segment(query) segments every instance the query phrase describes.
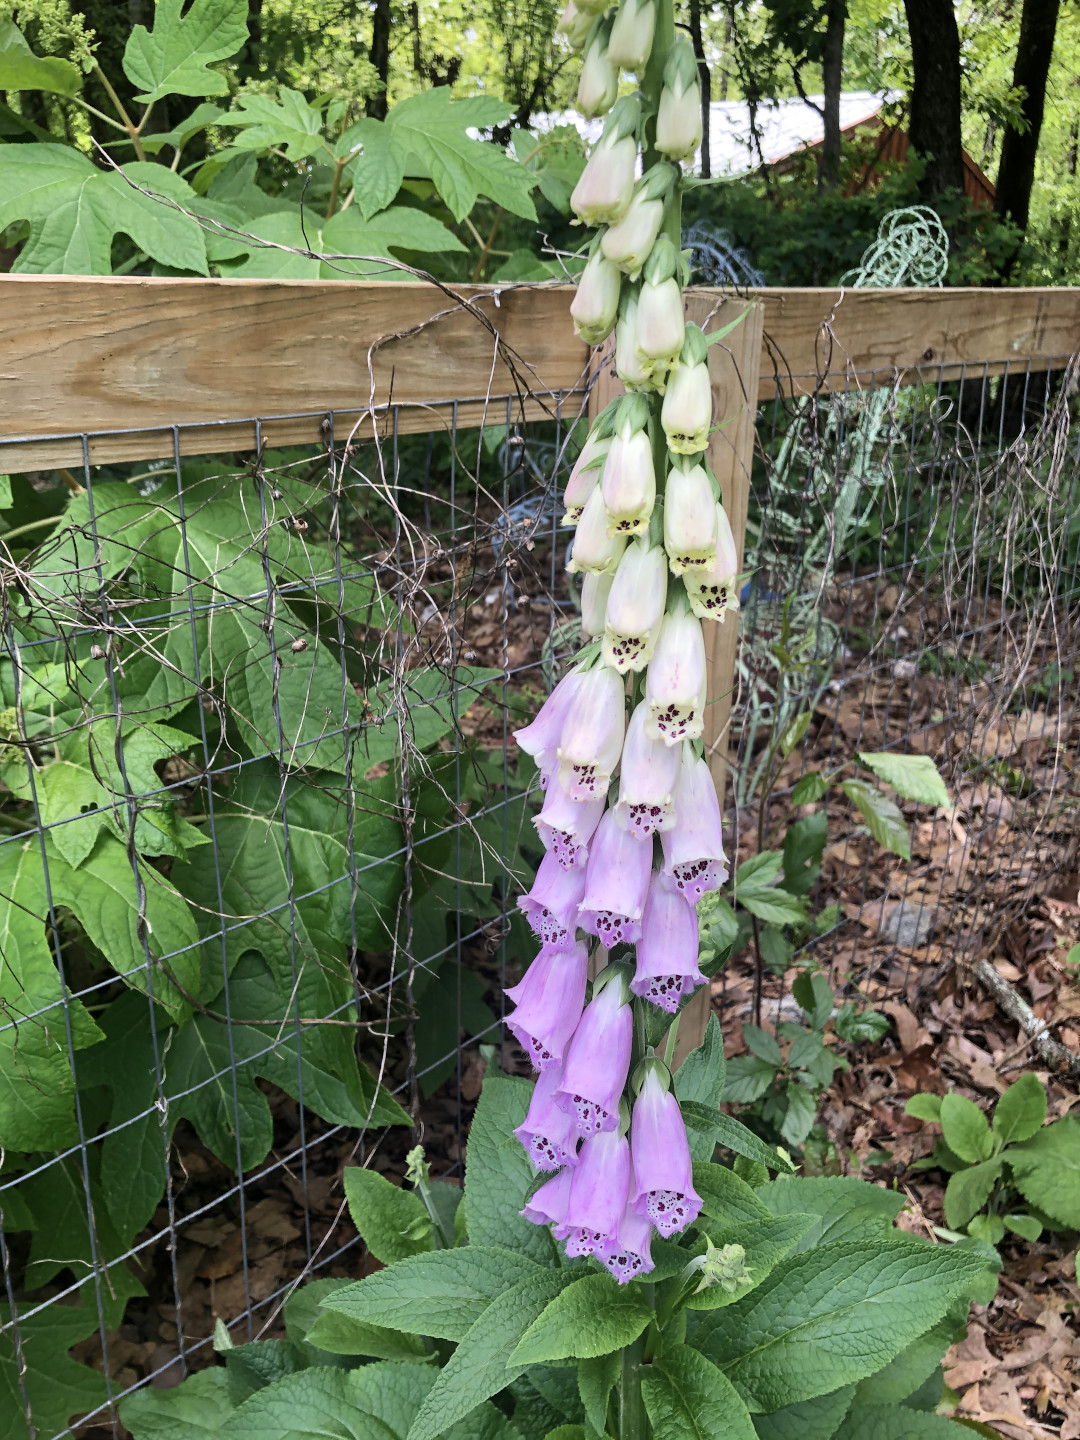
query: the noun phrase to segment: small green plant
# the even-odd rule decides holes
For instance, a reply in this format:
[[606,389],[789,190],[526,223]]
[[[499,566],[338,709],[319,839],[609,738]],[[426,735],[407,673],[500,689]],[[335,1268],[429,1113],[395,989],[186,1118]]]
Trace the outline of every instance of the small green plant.
[[849,1069],[848,1061],[830,1048],[825,1037],[830,1020],[839,1039],[851,1042],[881,1038],[889,1028],[888,1018],[874,1010],[859,1011],[850,1003],[834,1013],[836,1000],[825,975],[804,973],[797,977],[791,990],[806,1018],[806,1024],[784,1021],[778,1024],[776,1036],[754,1024],[743,1025],[743,1038],[751,1054],[729,1059],[723,1101],[749,1107],[742,1118],[758,1133],[797,1149],[808,1144],[807,1163],[813,1150],[813,1169],[829,1169],[830,1154],[826,1135],[814,1135],[819,1097],[832,1082],[836,1069]]
[[990,1123],[973,1101],[951,1092],[942,1098],[928,1093],[912,1096],[905,1112],[925,1122],[941,1124],[942,1134],[932,1154],[912,1168],[937,1168],[949,1174],[943,1209],[947,1226],[996,1246],[1009,1230],[1033,1243],[1044,1230],[1080,1229],[1080,1124],[1070,1115],[1046,1125],[1047,1094],[1037,1076],[1026,1073],[999,1098]]

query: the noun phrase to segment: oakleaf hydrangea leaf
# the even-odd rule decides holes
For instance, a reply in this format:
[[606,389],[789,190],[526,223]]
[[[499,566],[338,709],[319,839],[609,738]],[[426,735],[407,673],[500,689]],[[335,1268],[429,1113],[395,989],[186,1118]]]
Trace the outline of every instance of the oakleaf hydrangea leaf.
[[134,97],[146,105],[170,94],[199,96],[227,94],[228,86],[225,77],[207,67],[236,53],[247,40],[248,0],[194,0],[182,16],[183,0],[157,0],[153,30],[137,24],[131,32],[123,58],[123,68],[129,80],[144,92]]

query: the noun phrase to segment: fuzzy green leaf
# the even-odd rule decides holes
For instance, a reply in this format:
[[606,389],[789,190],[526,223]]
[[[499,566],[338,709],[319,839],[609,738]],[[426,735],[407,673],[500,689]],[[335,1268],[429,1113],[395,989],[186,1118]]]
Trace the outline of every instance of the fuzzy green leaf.
[[992,1130],[1003,1145],[1029,1140],[1040,1130],[1046,1118],[1047,1097],[1045,1088],[1035,1074],[1027,1073],[1008,1088],[998,1100],[992,1122]]
[[606,1416],[609,1397],[619,1378],[621,1367],[621,1356],[615,1352],[607,1355],[580,1361],[577,1372],[579,1395],[585,1410],[588,1423],[597,1434],[603,1435],[606,1429]]
[[940,1122],[941,1112],[941,1097],[927,1093],[922,1093],[912,1096],[905,1104],[905,1114],[926,1122]]
[[767,1145],[742,1124],[731,1116],[721,1114],[712,1121],[717,1135],[717,1143],[748,1159],[764,1165],[771,1171],[794,1172],[794,1167],[791,1161],[776,1149]]
[[993,1148],[993,1136],[983,1113],[973,1101],[951,1092],[942,1099],[940,1116],[944,1140],[953,1153],[971,1165],[990,1158]]
[[755,1193],[759,1201],[774,1215],[810,1213],[818,1217],[817,1223],[802,1236],[798,1246],[800,1252],[827,1242],[869,1239],[876,1236],[885,1237],[905,1203],[903,1195],[852,1177],[798,1177],[781,1176],[771,1183],[760,1187]]
[[634,1286],[621,1286],[608,1274],[593,1274],[577,1280],[558,1295],[524,1333],[510,1359],[510,1364],[526,1366],[565,1359],[592,1359],[620,1350],[637,1339],[652,1318],[652,1309],[641,1290]]
[[746,1022],[742,1030],[743,1038],[750,1051],[776,1069],[780,1068],[784,1062],[783,1054],[774,1036],[755,1025]]
[[148,1386],[126,1397],[120,1404],[120,1418],[135,1440],[206,1440],[219,1436],[221,1428],[234,1407],[229,1395],[225,1368],[219,1367],[198,1372],[173,1388],[161,1389]]
[[140,24],[133,28],[124,51],[123,68],[129,80],[143,92],[134,98],[147,105],[171,94],[199,96],[228,94],[228,85],[225,76],[206,67],[236,53],[248,40],[248,0],[193,0],[183,15],[183,0],[157,0],[152,31]]
[[1011,1148],[1008,1155],[1014,1181],[1029,1203],[1047,1214],[1054,1220],[1073,1229],[1080,1229],[1080,1123],[1070,1114],[1044,1127],[1031,1139]]
[[423,1338],[406,1334],[334,1311],[326,1311],[319,1315],[305,1338],[309,1344],[333,1354],[391,1360],[422,1359],[427,1351]]
[[756,1440],[753,1424],[743,1402],[724,1373],[702,1355],[684,1345],[664,1350],[663,1356],[642,1372],[641,1387],[646,1409],[653,1428],[654,1440]]
[[860,780],[848,780],[841,783],[841,788],[861,814],[873,838],[887,850],[905,859],[911,859],[909,828],[897,806],[876,787]]
[[466,1157],[466,1174],[464,1208],[466,1228],[471,1244],[512,1249],[542,1263],[552,1263],[557,1253],[549,1231],[528,1222],[520,1214],[526,1191],[534,1176],[526,1154],[511,1132],[524,1121],[532,1093],[532,1085],[523,1079],[501,1075],[488,1070],[470,1131]]
[[418,1194],[394,1185],[382,1175],[366,1168],[350,1167],[343,1171],[344,1190],[352,1220],[365,1243],[378,1260],[386,1265],[435,1248],[431,1219]]
[[826,1393],[878,1371],[942,1317],[957,1298],[965,1294],[986,1263],[980,1255],[896,1235],[887,1240],[833,1243],[803,1252],[779,1264],[756,1290],[736,1304],[705,1316],[694,1335],[694,1346],[720,1363],[752,1410],[769,1410]]
[[767,1218],[771,1212],[756,1190],[727,1167],[710,1163],[695,1163],[693,1167],[693,1184],[703,1203],[703,1214],[726,1225],[745,1223]]
[[948,792],[931,756],[903,754],[891,752],[858,753],[858,760],[905,799],[936,806],[949,807],[951,802]]
[[828,788],[829,781],[819,772],[814,771],[803,774],[796,783],[792,792],[791,801],[792,805],[797,807],[815,802],[823,797]]
[[355,1369],[315,1368],[298,1371],[256,1391],[232,1413],[220,1430],[221,1440],[318,1440],[331,1435],[365,1440],[404,1440],[438,1372],[429,1365],[399,1362],[378,1362]]
[[766,1060],[754,1055],[732,1057],[728,1062],[723,1100],[736,1104],[748,1104],[764,1095],[775,1078],[778,1068]]
[[962,1229],[985,1205],[1002,1171],[1004,1157],[998,1156],[952,1174],[947,1184],[944,1201],[945,1223],[953,1230]]
[[[716,1015],[710,1015],[702,1045],[696,1048],[687,1056],[674,1074],[674,1091],[680,1102],[692,1101],[717,1111],[724,1088],[726,1073],[722,1033]],[[704,1161],[709,1159],[715,1147],[715,1140],[707,1133],[692,1129],[688,1133],[692,1159]]]
[[900,1405],[862,1406],[854,1405],[847,1418],[836,1433],[835,1440],[963,1440],[972,1433],[965,1425],[957,1424],[942,1416],[920,1412]]
[[754,1422],[759,1440],[831,1440],[849,1408],[855,1387],[850,1384],[828,1394],[781,1408],[768,1414],[755,1415]]

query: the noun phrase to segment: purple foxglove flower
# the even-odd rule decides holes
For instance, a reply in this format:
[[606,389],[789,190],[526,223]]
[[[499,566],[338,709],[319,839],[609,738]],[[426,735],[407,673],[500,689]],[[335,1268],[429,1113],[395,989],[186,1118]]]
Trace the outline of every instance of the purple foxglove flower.
[[683,1120],[675,1095],[665,1090],[656,1068],[650,1068],[634,1105],[631,1133],[633,1176],[631,1184],[631,1207],[641,1216],[651,1221],[664,1239],[682,1230],[696,1219],[703,1203],[693,1188],[691,1159]]
[[588,953],[584,944],[577,944],[572,949],[559,951],[541,950],[520,983],[504,992],[516,1007],[505,1023],[528,1054],[535,1069],[541,1071],[558,1066],[582,1014],[588,967]]
[[553,852],[559,864],[566,868],[585,866],[588,856],[588,844],[600,821],[606,806],[606,797],[602,796],[593,801],[578,802],[572,800],[561,785],[557,782],[548,786],[543,807],[534,822],[540,838],[546,849]]
[[668,570],[666,555],[661,546],[650,546],[646,538],[639,537],[628,546],[615,573],[606,609],[602,652],[605,663],[619,673],[643,670],[651,659],[664,615],[667,596]]
[[722,840],[722,820],[718,796],[707,762],[694,757],[691,747],[684,746],[675,798],[676,825],[661,835],[664,855],[664,870],[681,894],[695,907],[704,894],[718,888],[729,877]]
[[575,532],[571,553],[565,567],[569,573],[589,572],[606,573],[615,572],[626,546],[626,536],[618,533],[609,533],[609,522],[601,486],[597,485],[593,490],[585,504]]
[[738,558],[734,538],[726,512],[721,504],[716,504],[718,541],[716,556],[704,570],[688,570],[684,577],[684,583],[693,613],[702,619],[711,618],[722,622],[727,610],[738,611],[740,603],[737,585],[738,571]]
[[648,708],[644,700],[634,709],[628,726],[622,754],[618,800],[613,809],[616,820],[622,828],[644,840],[656,832],[670,828],[675,822],[674,796],[680,768],[680,751],[647,735]]
[[577,1165],[578,1136],[573,1117],[555,1103],[554,1094],[562,1080],[563,1066],[555,1068],[542,1071],[535,1084],[526,1119],[514,1132],[537,1169],[542,1171],[555,1170],[565,1165]]
[[615,577],[613,573],[601,574],[590,572],[584,575],[581,594],[581,625],[583,637],[592,638],[603,635],[608,600]]
[[613,330],[617,319],[622,280],[621,273],[604,255],[598,247],[593,253],[580,278],[570,311],[578,338],[590,345],[600,345]]
[[537,1190],[519,1213],[532,1223],[539,1225],[553,1224],[555,1238],[563,1239],[566,1235],[565,1221],[574,1171],[566,1167]]
[[627,424],[616,433],[607,456],[601,484],[609,527],[615,534],[646,535],[656,498],[656,485],[651,441],[645,429],[632,430]]
[[603,466],[610,444],[610,438],[598,438],[590,434],[573,466],[563,494],[564,514],[560,522],[561,526],[576,526],[581,517],[585,504],[601,478]]
[[668,446],[674,453],[692,455],[706,449],[712,422],[712,400],[711,383],[707,363],[687,364],[680,358],[672,367],[668,376],[661,413],[661,423],[667,437]]
[[602,1255],[617,1240],[618,1224],[626,1205],[630,1182],[630,1153],[628,1143],[617,1128],[587,1138],[581,1149],[578,1166],[571,1173],[569,1200],[563,1223],[567,1240],[566,1253],[570,1257],[592,1254]]
[[706,980],[698,965],[699,941],[696,911],[686,900],[671,877],[657,870],[652,876],[642,921],[642,933],[636,948],[636,971],[630,987],[634,993],[670,1013],[675,1013],[683,996],[691,993]]
[[621,1284],[653,1270],[654,1264],[651,1255],[651,1240],[653,1228],[650,1222],[637,1214],[628,1203],[618,1223],[615,1244],[597,1256],[613,1276]]
[[572,706],[583,676],[581,672],[574,670],[567,674],[555,687],[532,722],[513,733],[518,746],[533,758],[542,772],[551,770],[557,765],[559,740],[565,720]]
[[718,508],[709,477],[702,465],[697,464],[684,468],[674,466],[668,473],[664,507],[664,544],[673,574],[692,574],[703,570],[716,558],[718,546]]
[[608,46],[608,56],[610,63],[637,74],[643,71],[651,51],[655,27],[656,7],[652,0],[623,0],[614,22]]
[[626,1082],[632,1044],[632,1012],[620,977],[615,976],[594,997],[581,1015],[569,1047],[561,1083],[556,1092],[556,1103],[574,1117],[578,1132],[586,1136],[605,1131],[617,1131],[619,1124],[619,1101]]
[[624,829],[609,809],[600,822],[589,854],[585,889],[577,922],[587,933],[597,935],[604,948],[611,949],[616,943],[633,943],[640,934],[640,923],[648,887],[652,858],[652,842]]
[[622,678],[607,666],[597,665],[583,675],[575,693],[575,703],[564,721],[558,746],[559,782],[573,801],[582,802],[605,798],[610,780],[620,758],[625,731],[625,684]]
[[646,677],[645,696],[649,711],[645,733],[672,746],[684,740],[700,738],[703,730],[706,677],[706,655],[700,621],[692,614],[684,601],[680,599],[664,618]]
[[524,914],[533,932],[547,949],[568,949],[574,942],[578,911],[585,886],[585,868],[581,866],[563,867],[552,852],[547,852],[542,860],[530,892],[518,900],[518,907]]

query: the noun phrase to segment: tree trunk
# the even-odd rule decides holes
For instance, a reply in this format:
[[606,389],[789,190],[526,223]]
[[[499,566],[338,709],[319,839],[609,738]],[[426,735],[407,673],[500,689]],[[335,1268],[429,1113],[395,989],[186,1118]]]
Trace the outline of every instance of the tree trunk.
[[412,62],[414,74],[419,78],[423,78],[424,73],[418,0],[411,0],[409,8],[409,19],[412,38]]
[[[1026,123],[1023,132],[1007,125],[1004,131],[996,185],[995,212],[1000,218],[1012,221],[1023,234],[1027,227],[1038,146],[1043,119],[1048,72],[1052,57],[1060,0],[1024,0],[1013,77],[1013,86],[1022,93],[1021,113]],[[1003,262],[1002,277],[1006,277],[1015,265],[1019,252],[1018,245]]]
[[838,181],[841,154],[840,101],[842,90],[844,41],[846,18],[846,0],[832,0],[828,8],[826,29],[822,46],[822,69],[824,96],[823,116],[824,122],[824,134],[817,188],[835,188]]
[[964,190],[964,171],[961,132],[961,74],[959,34],[952,0],[904,0],[912,52],[913,82],[910,100],[909,136],[912,147],[928,162],[919,187],[922,200],[931,201],[947,190]]
[[727,101],[729,82],[729,55],[734,33],[734,26],[732,16],[729,12],[725,14],[722,56],[720,90],[720,102]]
[[689,32],[697,65],[701,95],[702,125],[702,137],[700,149],[700,177],[707,179],[711,177],[710,132],[711,77],[705,54],[702,31],[702,9],[701,0],[689,0]]
[[388,111],[389,49],[391,22],[391,0],[376,0],[373,7],[372,36],[369,57],[381,82],[379,91],[367,99],[366,110],[369,117],[384,120]]

